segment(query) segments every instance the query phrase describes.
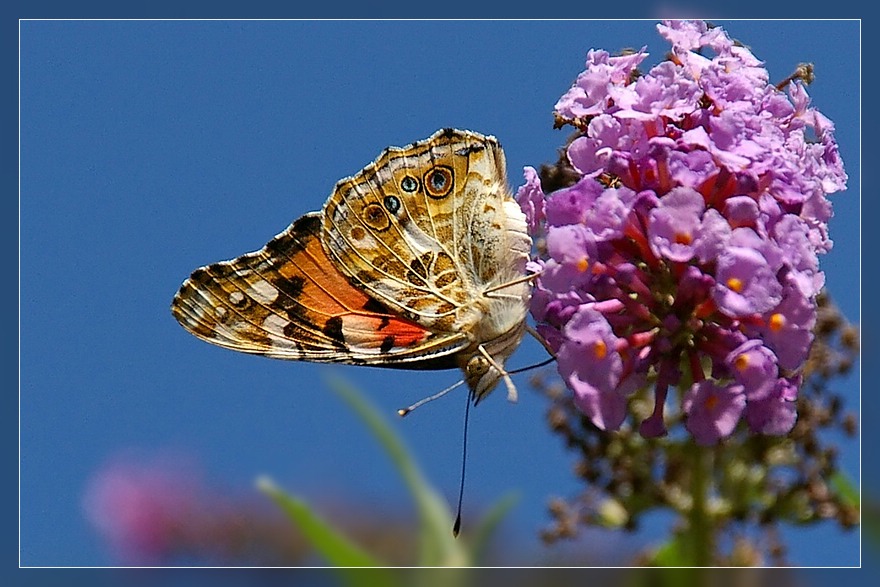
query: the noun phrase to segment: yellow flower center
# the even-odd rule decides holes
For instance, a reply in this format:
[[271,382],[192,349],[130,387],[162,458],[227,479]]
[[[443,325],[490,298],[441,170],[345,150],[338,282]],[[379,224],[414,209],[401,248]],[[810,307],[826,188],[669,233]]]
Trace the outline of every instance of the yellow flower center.
[[692,241],[692,236],[688,233],[676,233],[674,240],[676,244],[690,245]]
[[604,359],[607,355],[607,346],[605,342],[601,340],[594,342],[593,349],[594,355],[598,360]]
[[747,354],[743,353],[736,358],[734,364],[737,369],[741,371],[747,368],[749,364],[749,358]]
[[768,322],[769,327],[772,331],[777,332],[784,326],[786,321],[784,316],[780,313],[774,313],[770,318]]
[[743,288],[743,282],[739,278],[732,277],[727,280],[726,284],[729,289],[737,293],[741,292]]
[[579,260],[577,264],[577,269],[581,272],[586,272],[589,267],[589,261],[588,257],[585,256]]

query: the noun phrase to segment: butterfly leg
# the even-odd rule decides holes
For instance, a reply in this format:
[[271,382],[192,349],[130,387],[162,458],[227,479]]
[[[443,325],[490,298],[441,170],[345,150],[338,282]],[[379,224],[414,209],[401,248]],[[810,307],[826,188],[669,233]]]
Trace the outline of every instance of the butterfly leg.
[[508,294],[497,294],[495,293],[501,290],[521,283],[532,281],[542,274],[540,272],[536,272],[515,279],[507,282],[487,289],[482,293],[487,297],[500,297],[519,298],[519,296]]
[[508,401],[513,402],[518,402],[518,392],[513,382],[508,373],[503,366],[499,365],[494,359],[486,350],[482,345],[478,345],[478,351],[487,361],[501,376],[507,388],[508,394]]

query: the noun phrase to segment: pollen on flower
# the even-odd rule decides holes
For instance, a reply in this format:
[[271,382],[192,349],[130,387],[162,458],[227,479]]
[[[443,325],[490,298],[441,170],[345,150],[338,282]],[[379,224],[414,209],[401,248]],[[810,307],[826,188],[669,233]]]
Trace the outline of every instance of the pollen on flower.
[[608,350],[605,342],[601,340],[597,340],[593,346],[593,353],[597,359],[604,359],[607,355]]
[[785,325],[786,319],[782,314],[777,312],[772,315],[768,321],[768,325],[772,332],[778,332]]
[[743,290],[743,283],[741,279],[734,277],[730,277],[726,282],[727,287],[734,292],[739,293]]
[[719,402],[719,398],[716,394],[712,393],[707,395],[703,402],[705,409],[709,411],[713,411]]

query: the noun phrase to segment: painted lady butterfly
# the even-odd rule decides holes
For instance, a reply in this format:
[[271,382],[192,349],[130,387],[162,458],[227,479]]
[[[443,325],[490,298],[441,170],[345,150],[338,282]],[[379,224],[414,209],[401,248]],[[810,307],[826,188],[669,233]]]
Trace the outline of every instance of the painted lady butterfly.
[[404,148],[389,148],[356,175],[340,180],[321,211],[304,215],[257,252],[197,269],[183,284],[172,302],[171,312],[184,328],[203,340],[234,350],[275,358],[413,369],[461,368],[476,404],[504,379],[510,399],[516,400],[516,390],[503,365],[523,338],[531,286],[525,268],[532,244],[523,214],[507,187],[504,154],[495,137],[447,128]]

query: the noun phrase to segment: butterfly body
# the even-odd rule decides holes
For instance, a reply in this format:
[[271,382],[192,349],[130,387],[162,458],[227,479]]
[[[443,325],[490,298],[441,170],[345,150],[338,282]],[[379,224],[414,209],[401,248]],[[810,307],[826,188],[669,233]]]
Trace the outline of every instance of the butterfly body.
[[340,180],[321,212],[304,215],[260,250],[238,258],[197,269],[181,287],[172,304],[172,313],[189,332],[220,346],[276,358],[359,364],[397,368],[430,369],[461,368],[476,401],[483,398],[503,377],[513,391],[502,366],[523,337],[531,286],[524,271],[531,247],[524,215],[507,188],[504,155],[496,139],[473,132],[447,129],[406,147],[386,149],[377,159],[354,176]]

